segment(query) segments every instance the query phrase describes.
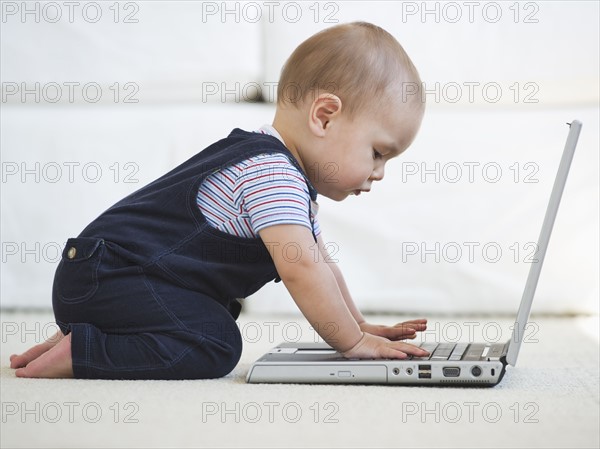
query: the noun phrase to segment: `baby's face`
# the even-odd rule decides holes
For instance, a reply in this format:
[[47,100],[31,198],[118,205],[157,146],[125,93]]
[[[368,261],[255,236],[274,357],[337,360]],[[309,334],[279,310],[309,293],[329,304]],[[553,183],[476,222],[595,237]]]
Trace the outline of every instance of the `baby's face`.
[[422,117],[421,113],[411,114],[403,103],[393,106],[379,109],[375,112],[359,114],[351,121],[341,115],[328,124],[329,129],[323,139],[320,152],[313,153],[315,160],[306,167],[309,177],[319,193],[336,201],[340,201],[351,195],[358,195],[370,191],[374,182],[384,179],[386,163],[403,152],[412,142],[419,128]]

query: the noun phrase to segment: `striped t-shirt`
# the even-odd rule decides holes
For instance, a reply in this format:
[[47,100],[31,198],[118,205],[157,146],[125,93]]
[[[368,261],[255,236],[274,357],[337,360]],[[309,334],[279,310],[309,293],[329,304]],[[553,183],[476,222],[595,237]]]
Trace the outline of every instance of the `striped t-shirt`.
[[[229,234],[249,238],[259,237],[258,231],[269,226],[284,224],[295,224],[305,226],[312,230],[309,215],[310,194],[305,180],[302,174],[285,155],[279,153],[258,155],[222,169],[208,176],[200,186],[197,196],[197,204],[210,225]],[[266,124],[258,131],[276,137],[283,142],[276,129]],[[319,236],[320,230],[315,215],[317,206],[311,208],[315,236]]]

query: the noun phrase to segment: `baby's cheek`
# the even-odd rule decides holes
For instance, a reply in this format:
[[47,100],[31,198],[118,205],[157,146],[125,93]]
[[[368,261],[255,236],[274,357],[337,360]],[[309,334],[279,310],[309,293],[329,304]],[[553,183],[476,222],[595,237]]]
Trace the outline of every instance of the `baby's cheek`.
[[370,178],[373,173],[372,161],[369,161],[361,165],[360,169],[357,169],[354,173],[353,179],[355,183],[361,184]]

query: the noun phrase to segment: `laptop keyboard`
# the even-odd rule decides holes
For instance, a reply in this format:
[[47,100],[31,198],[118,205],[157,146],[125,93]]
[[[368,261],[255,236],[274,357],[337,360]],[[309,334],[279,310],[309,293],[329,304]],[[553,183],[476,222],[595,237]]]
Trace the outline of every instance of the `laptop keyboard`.
[[502,355],[505,343],[496,344],[474,343],[448,343],[424,342],[419,346],[429,352],[430,355],[425,357],[418,357],[409,355],[409,359],[413,360],[452,361],[475,361],[484,358],[498,358]]

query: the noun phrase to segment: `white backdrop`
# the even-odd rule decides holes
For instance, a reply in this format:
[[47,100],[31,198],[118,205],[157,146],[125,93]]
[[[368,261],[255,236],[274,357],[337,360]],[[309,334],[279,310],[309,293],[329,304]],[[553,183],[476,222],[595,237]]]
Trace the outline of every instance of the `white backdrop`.
[[[566,120],[581,118],[584,126],[542,274],[534,310],[561,313],[598,312],[598,83],[598,2],[226,2],[124,2],[111,9],[112,3],[81,2],[71,10],[64,3],[6,2],[2,6],[1,51],[2,104],[1,125],[2,188],[1,195],[1,306],[6,307],[49,307],[52,278],[61,246],[103,210],[237,127],[253,129],[272,120],[274,105],[244,102],[259,90],[270,101],[281,65],[296,45],[318,30],[342,21],[367,20],[384,27],[399,39],[419,69],[428,90],[428,109],[419,137],[405,155],[390,164],[385,179],[371,194],[336,203],[322,199],[319,213],[325,239],[330,242],[361,309],[382,311],[509,312],[516,309],[527,273],[531,244],[536,241],[567,131]],[[246,301],[246,308],[258,311],[295,312],[295,306],[281,285],[271,284]]]

